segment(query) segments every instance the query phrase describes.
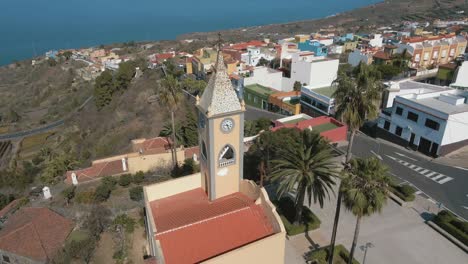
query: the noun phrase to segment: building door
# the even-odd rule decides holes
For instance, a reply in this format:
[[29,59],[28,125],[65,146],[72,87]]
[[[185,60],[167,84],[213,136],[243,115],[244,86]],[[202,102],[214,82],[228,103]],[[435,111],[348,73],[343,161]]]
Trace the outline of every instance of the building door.
[[266,101],[262,100],[262,109],[267,110],[268,110],[268,103]]
[[437,155],[437,153],[439,146],[438,144],[434,142],[433,144],[432,142],[432,146],[430,151],[430,155],[436,157]]
[[413,133],[411,133],[409,144],[410,147],[413,147],[414,146],[415,134]]
[[422,137],[421,138],[419,144],[418,151],[419,151],[427,155],[430,155],[431,146],[432,142]]

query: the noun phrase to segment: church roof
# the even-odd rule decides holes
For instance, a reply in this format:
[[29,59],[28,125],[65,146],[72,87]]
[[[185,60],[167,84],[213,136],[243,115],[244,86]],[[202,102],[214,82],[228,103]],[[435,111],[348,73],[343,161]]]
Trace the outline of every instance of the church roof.
[[242,106],[232,85],[226,70],[223,59],[222,52],[218,51],[216,64],[215,65],[215,70],[213,74],[208,83],[207,87],[198,103],[198,107],[200,108],[209,116],[227,113],[242,110]]

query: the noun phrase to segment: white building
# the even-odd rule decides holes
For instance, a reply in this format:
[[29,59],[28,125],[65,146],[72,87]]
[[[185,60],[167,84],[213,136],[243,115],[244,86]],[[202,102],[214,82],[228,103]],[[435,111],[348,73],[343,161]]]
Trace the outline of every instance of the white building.
[[312,116],[325,115],[333,115],[335,112],[335,101],[332,96],[336,89],[337,88],[333,86],[329,85],[324,87],[317,87],[303,86],[301,89],[301,110],[302,112]]
[[424,94],[428,93],[450,91],[451,89],[449,87],[417,82],[410,79],[403,79],[395,82],[393,81],[389,82],[385,82],[386,88],[383,95],[382,102],[382,108],[388,108],[393,106],[394,99],[398,96],[406,95],[411,94]]
[[454,83],[453,83],[449,86],[459,88],[468,89],[468,61],[464,61],[461,66],[457,69],[454,79]]
[[336,80],[338,71],[339,63],[339,59],[330,59],[323,57],[315,57],[312,52],[296,52],[291,55],[290,64],[290,78],[284,77],[282,86],[284,91],[292,91],[295,82],[298,81],[302,84],[314,88],[326,87],[330,86],[332,82]]
[[414,93],[396,96],[391,109],[387,109],[382,112],[378,120],[379,133],[381,136],[400,144],[409,146],[428,155],[435,156],[444,155],[464,146],[468,144],[468,106],[467,102],[468,92],[460,90],[450,89],[449,90],[435,91],[424,93]]
[[379,47],[379,48],[383,46],[383,38],[381,34],[374,34],[369,41],[369,45],[371,45],[373,47]]
[[373,54],[372,52],[362,51],[358,49],[357,49],[348,54],[348,63],[354,67],[360,65],[358,64],[363,63],[367,65],[371,64],[373,60]]
[[255,67],[251,74],[251,76],[249,77],[244,78],[244,84],[245,86],[254,84],[258,84],[263,86],[272,88],[277,90],[284,91],[282,85],[282,72],[277,70],[276,70],[263,66],[259,67]]
[[265,60],[271,61],[275,56],[260,47],[248,47],[246,53],[241,54],[241,61],[250,66],[256,66],[260,60],[262,58],[267,59]]

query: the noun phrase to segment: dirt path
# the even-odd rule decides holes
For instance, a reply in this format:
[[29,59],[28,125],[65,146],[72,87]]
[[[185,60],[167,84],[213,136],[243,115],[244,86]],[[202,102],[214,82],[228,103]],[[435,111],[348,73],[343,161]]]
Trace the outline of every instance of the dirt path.
[[112,233],[111,233],[107,231],[101,234],[101,238],[97,247],[94,253],[93,258],[91,262],[93,264],[108,264],[115,263],[115,260],[113,259],[114,247],[114,242],[112,237]]
[[135,229],[133,233],[129,238],[129,243],[128,254],[129,260],[131,260],[133,264],[143,264],[143,258],[145,250],[146,244],[146,240],[144,231],[144,227],[143,227],[139,225]]

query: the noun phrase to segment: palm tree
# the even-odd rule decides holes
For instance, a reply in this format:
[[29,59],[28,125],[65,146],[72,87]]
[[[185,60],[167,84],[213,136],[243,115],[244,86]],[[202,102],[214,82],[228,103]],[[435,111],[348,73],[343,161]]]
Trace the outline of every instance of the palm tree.
[[390,183],[390,179],[388,175],[388,168],[382,164],[377,158],[373,157],[374,158],[362,159],[353,159],[351,162],[351,166],[349,172],[342,182],[343,201],[346,208],[352,212],[357,218],[354,236],[349,258],[348,263],[352,264],[354,254],[360,229],[360,223],[363,216],[369,216],[377,212],[380,213],[387,200],[388,190]]
[[[170,137],[173,135],[172,124],[173,123],[169,122],[165,124],[159,134],[159,136],[164,137]],[[183,137],[182,127],[181,127],[180,123],[176,123],[175,126],[175,132],[176,130],[175,136],[178,143],[181,144],[180,142],[183,142],[184,138]]]
[[158,91],[157,91],[160,104],[165,107],[171,112],[172,134],[172,141],[173,139],[172,149],[173,165],[174,167],[178,165],[176,148],[177,144],[177,140],[174,131],[176,131],[175,126],[174,112],[176,111],[179,104],[182,101],[183,97],[181,89],[178,80],[171,75],[169,75],[161,81],[161,84]]
[[280,197],[286,193],[297,189],[295,201],[296,212],[294,220],[294,224],[299,224],[302,216],[302,210],[306,193],[310,205],[313,197],[314,203],[318,201],[323,208],[324,198],[329,197],[329,192],[332,191],[332,187],[335,183],[334,179],[338,173],[338,167],[335,161],[333,161],[333,157],[331,149],[327,142],[317,133],[309,130],[305,130],[300,133],[300,137],[298,140],[302,144],[294,145],[289,145],[281,154],[281,158],[273,161],[274,166],[272,174],[272,180],[279,183],[278,194]]
[[256,138],[256,146],[258,147],[260,158],[261,159],[259,167],[260,175],[260,187],[263,187],[265,179],[270,173],[271,172],[270,159],[270,155],[273,151],[272,149],[274,146],[273,132],[269,131],[266,131],[262,133]]
[[[346,123],[350,132],[350,137],[345,160],[346,167],[349,167],[349,162],[351,158],[351,151],[355,135],[359,128],[362,127],[367,119],[374,119],[378,114],[378,107],[382,92],[381,74],[373,67],[360,63],[353,71],[351,77],[345,73],[341,74],[335,82],[337,88],[332,97],[335,98],[336,110],[336,116]],[[340,187],[338,193],[336,209],[331,241],[330,248],[330,253],[329,264],[332,263],[337,230],[339,220],[339,216],[341,208],[342,193]]]

